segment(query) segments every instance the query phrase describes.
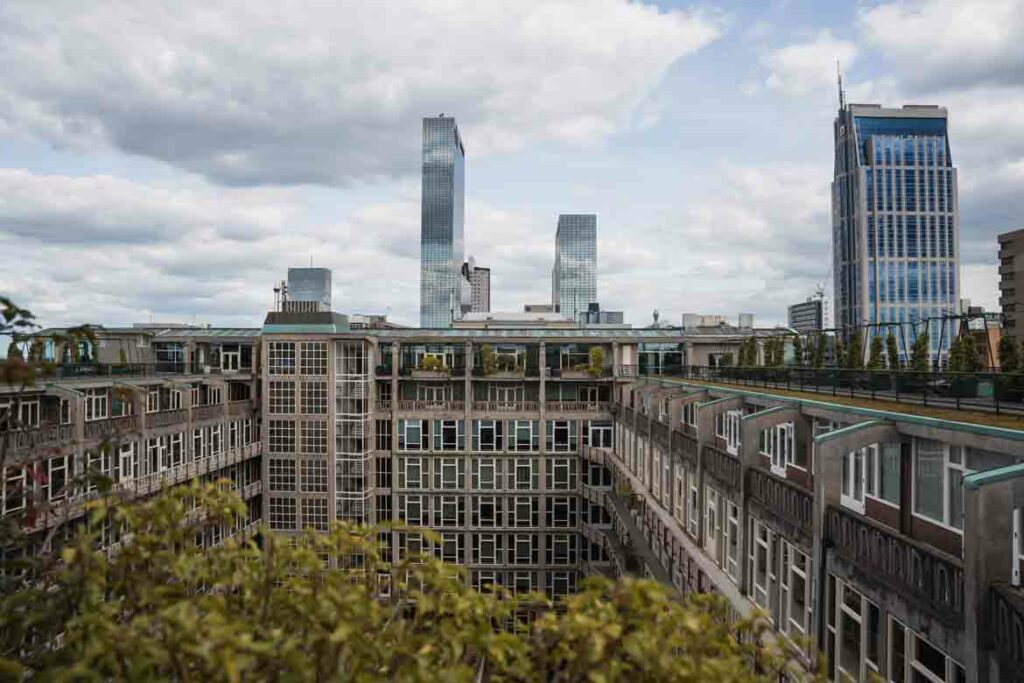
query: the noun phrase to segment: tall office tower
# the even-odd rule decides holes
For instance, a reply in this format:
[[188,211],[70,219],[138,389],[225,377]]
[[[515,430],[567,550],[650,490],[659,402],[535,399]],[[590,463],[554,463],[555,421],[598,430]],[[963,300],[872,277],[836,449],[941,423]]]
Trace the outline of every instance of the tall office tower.
[[841,94],[841,105],[834,124],[835,154],[835,177],[832,185],[835,324],[848,335],[859,328],[865,341],[888,324],[903,324],[901,355],[906,359],[913,339],[927,328],[933,361],[941,362],[948,351],[950,333],[942,334],[941,316],[957,314],[959,298],[957,174],[951,160],[947,129],[947,111],[937,106],[908,105],[898,109],[873,105],[845,104]]
[[559,313],[578,322],[580,315],[587,312],[590,304],[597,302],[596,267],[596,214],[559,214],[557,227],[555,260],[552,272],[552,304],[559,306]]
[[455,120],[443,115],[423,119],[421,233],[420,326],[424,328],[450,328],[453,319],[461,318],[461,284],[464,255],[463,227],[464,213],[464,149]]
[[470,301],[470,312],[490,312],[490,268],[476,267],[474,259],[470,257],[464,268],[466,278],[469,282],[471,290]]

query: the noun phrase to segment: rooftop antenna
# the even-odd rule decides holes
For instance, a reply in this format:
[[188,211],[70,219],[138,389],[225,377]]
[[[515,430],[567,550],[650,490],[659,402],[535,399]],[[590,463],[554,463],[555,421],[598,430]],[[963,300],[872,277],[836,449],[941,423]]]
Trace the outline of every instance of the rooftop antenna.
[[843,88],[841,68],[839,58],[836,59],[838,89],[840,110],[845,109],[845,93]]

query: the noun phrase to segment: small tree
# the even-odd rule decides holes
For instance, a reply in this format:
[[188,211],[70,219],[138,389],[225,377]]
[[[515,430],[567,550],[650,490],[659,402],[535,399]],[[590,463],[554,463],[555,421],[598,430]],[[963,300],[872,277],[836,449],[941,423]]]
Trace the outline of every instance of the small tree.
[[793,338],[794,364],[801,367],[804,363],[804,352],[802,339],[800,335],[795,335]]
[[845,349],[842,338],[839,334],[835,334],[834,339],[835,366],[841,368],[846,367],[846,356]]
[[923,332],[917,336],[912,346],[911,353],[911,369],[918,372],[927,372],[931,370],[929,336],[927,332]]
[[854,369],[858,369],[863,367],[863,344],[861,334],[858,329],[851,336],[847,353],[847,367]]
[[721,357],[719,361],[719,365],[723,367],[728,367],[733,365],[734,358],[732,352],[725,352]]
[[604,355],[603,349],[599,346],[591,346],[589,350],[589,364],[587,370],[589,375],[593,377],[598,377],[602,374]]
[[1011,336],[1004,334],[1000,339],[998,347],[998,354],[1001,373],[1016,373],[1020,368],[1020,356],[1017,345]]
[[811,363],[813,367],[820,368],[824,366],[826,351],[826,338],[824,332],[818,332],[814,344],[811,357]]
[[883,341],[881,335],[875,334],[872,338],[870,349],[870,354],[867,367],[872,370],[877,370],[882,368],[884,363],[883,354]]
[[897,341],[895,336],[890,329],[885,340],[888,364],[889,370],[899,370],[900,365]]

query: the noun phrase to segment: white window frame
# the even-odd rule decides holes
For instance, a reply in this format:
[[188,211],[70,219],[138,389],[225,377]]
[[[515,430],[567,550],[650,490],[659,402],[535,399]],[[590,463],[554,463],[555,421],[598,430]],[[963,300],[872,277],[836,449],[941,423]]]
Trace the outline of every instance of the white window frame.
[[[959,528],[951,521],[952,506],[949,494],[950,486],[950,471],[955,470],[961,472],[961,480],[974,471],[965,467],[970,449],[960,446],[952,446],[947,443],[938,442],[942,447],[942,487],[941,491],[943,508],[943,520],[938,520],[917,511],[917,498],[918,494],[917,479],[918,457],[918,446],[921,439],[913,439],[911,475],[912,509],[913,516],[961,535],[963,534],[962,521]],[[963,511],[963,500],[961,499],[960,511]],[[955,462],[954,453],[958,456],[959,462]],[[960,495],[963,495],[961,486]]]
[[841,505],[862,514],[865,512],[865,498],[867,486],[867,467],[869,460],[869,451],[877,447],[877,444],[861,447],[847,453],[843,456],[841,487]]

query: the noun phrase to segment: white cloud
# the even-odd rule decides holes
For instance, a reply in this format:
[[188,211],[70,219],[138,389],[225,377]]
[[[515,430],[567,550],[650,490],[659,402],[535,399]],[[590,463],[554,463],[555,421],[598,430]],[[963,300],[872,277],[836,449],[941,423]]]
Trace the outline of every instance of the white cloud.
[[768,89],[781,91],[789,95],[801,95],[827,87],[835,87],[836,75],[836,63],[838,59],[844,70],[852,66],[857,56],[857,48],[852,42],[835,38],[829,30],[822,30],[813,41],[793,44],[774,50],[761,57],[761,64],[770,71],[765,81],[765,85]]
[[1024,84],[1024,4],[1017,0],[920,0],[916,2],[886,3],[863,11],[859,18],[862,31],[867,41],[879,49],[896,64],[902,78],[916,85],[933,87],[995,85],[1011,83]]
[[662,11],[649,4],[619,0],[534,0],[495,4],[462,0],[440,3],[377,2],[291,3],[288,11],[246,0],[223,0],[198,4],[163,1],[105,4],[11,0],[0,5],[0,131],[27,133],[57,144],[89,149],[109,147],[165,161],[225,184],[298,183],[349,184],[405,174],[416,168],[420,117],[446,111],[458,117],[473,155],[519,148],[533,139],[588,144],[602,139],[632,115],[671,64],[719,37],[718,15],[686,10]]

